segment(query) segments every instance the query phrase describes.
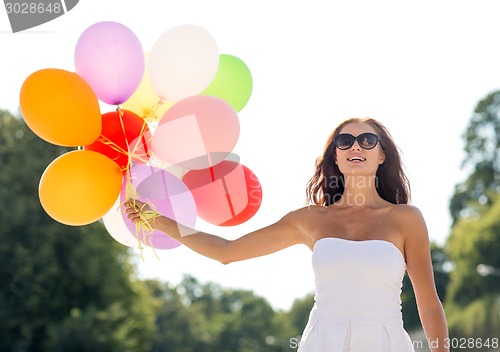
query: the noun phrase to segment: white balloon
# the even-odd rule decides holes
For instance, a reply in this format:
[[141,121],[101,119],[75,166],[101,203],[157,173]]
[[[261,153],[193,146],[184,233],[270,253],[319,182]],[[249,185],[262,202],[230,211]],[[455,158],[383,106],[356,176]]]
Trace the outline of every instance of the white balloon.
[[139,247],[139,242],[137,238],[130,232],[125,223],[119,208],[120,204],[120,197],[119,195],[113,206],[102,218],[104,225],[109,234],[118,242],[126,246],[131,247]]
[[148,65],[151,84],[156,94],[166,101],[175,102],[184,98],[201,93],[212,81],[217,71],[219,63],[219,54],[215,39],[204,29],[194,25],[182,25],[168,30],[157,39],[150,52]]

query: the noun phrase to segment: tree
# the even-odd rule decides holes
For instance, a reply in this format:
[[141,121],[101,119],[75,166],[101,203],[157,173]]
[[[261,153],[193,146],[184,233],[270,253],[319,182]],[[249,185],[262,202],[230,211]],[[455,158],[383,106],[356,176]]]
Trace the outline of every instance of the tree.
[[275,318],[276,324],[281,327],[281,335],[276,337],[276,345],[282,346],[284,351],[289,351],[297,348],[301,338],[304,329],[308,321],[310,312],[314,304],[314,294],[311,293],[301,298],[295,299],[289,311],[278,311]]
[[114,241],[99,222],[84,227],[70,227],[58,223],[46,215],[39,203],[37,189],[40,177],[48,164],[68,149],[51,145],[35,136],[27,127],[22,119],[0,109],[0,160],[2,167],[0,178],[0,282],[0,351],[88,351],[92,350],[121,351],[147,351],[154,328],[154,301],[143,283],[134,278],[134,269],[129,262],[128,249]]
[[314,294],[309,294],[301,298],[295,299],[290,310],[287,312],[283,312],[284,318],[283,320],[290,323],[290,327],[294,333],[288,336],[296,336],[301,335],[308,321],[310,312],[313,307],[314,303]]
[[[455,266],[450,276],[450,281],[445,307],[448,318],[448,324],[451,338],[462,338],[479,339],[498,338],[498,332],[500,328],[500,282],[496,276],[481,277],[476,270],[480,263],[499,268],[500,264],[500,213],[500,194],[491,200],[492,205],[484,205],[478,209],[479,214],[476,218],[462,219],[457,222],[447,243],[447,251]],[[488,350],[477,348],[476,351]]]
[[484,205],[477,218],[460,220],[453,229],[447,243],[447,252],[455,267],[450,276],[450,281],[448,289],[448,298],[451,305],[464,306],[481,297],[486,293],[500,293],[500,279],[493,277],[483,277],[478,274],[477,269],[478,264],[486,264],[495,267],[500,267],[500,214],[500,194],[492,200],[492,206]]
[[465,157],[463,163],[463,167],[469,168],[471,172],[467,179],[456,186],[454,194],[450,202],[450,210],[454,224],[461,218],[466,218],[477,214],[477,205],[490,205],[493,197],[500,192],[500,91],[495,91],[487,96],[477,104],[476,108],[463,137],[465,141]]
[[148,280],[147,283],[153,293],[154,297],[161,302],[156,311],[156,321],[157,331],[153,338],[152,343],[151,352],[166,352],[170,351],[183,352],[188,352],[203,351],[203,338],[200,333],[200,327],[206,318],[198,312],[192,310],[183,303],[182,295],[178,292],[177,287],[155,280]]
[[[451,338],[470,338],[476,341],[480,338],[497,337],[500,321],[499,315],[500,283],[495,277],[481,277],[477,271],[478,264],[485,264],[495,267],[500,267],[500,198],[500,90],[491,93],[479,102],[464,134],[465,146],[465,156],[463,164],[471,172],[466,180],[456,186],[454,194],[450,202],[450,210],[453,220],[452,231],[447,241],[445,250],[454,267],[450,277],[445,304]],[[471,350],[483,350],[479,348]]]
[[448,306],[447,310],[448,324],[450,340],[454,342],[455,348],[451,348],[451,352],[455,352],[463,351],[466,346],[466,351],[497,351],[500,343],[500,337],[498,333],[500,330],[500,295],[497,293],[486,293],[483,296],[474,300],[465,306]]
[[276,313],[265,299],[256,295],[252,291],[224,288],[214,283],[201,283],[196,279],[190,276],[185,276],[181,283],[174,287],[154,281],[148,283],[154,288],[155,296],[161,298],[162,304],[157,312],[157,321],[158,331],[154,339],[152,351],[200,352],[251,351],[290,351],[289,342],[290,336],[276,317]]

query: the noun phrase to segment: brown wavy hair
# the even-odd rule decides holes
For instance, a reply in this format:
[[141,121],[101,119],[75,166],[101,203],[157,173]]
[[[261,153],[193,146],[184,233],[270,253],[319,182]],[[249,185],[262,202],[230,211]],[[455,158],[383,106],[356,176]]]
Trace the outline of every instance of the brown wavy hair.
[[385,154],[385,160],[383,164],[379,165],[376,175],[376,188],[379,196],[385,200],[394,204],[407,204],[410,198],[410,186],[409,181],[403,169],[399,151],[386,127],[375,119],[369,118],[350,118],[342,123],[332,132],[327,141],[324,150],[323,155],[316,160],[316,166],[314,174],[308,182],[306,190],[307,203],[311,204],[327,206],[334,203],[340,199],[344,191],[344,177],[335,162],[336,158],[336,148],[334,142],[335,138],[345,126],[351,123],[366,123],[373,127],[380,139],[380,144]]

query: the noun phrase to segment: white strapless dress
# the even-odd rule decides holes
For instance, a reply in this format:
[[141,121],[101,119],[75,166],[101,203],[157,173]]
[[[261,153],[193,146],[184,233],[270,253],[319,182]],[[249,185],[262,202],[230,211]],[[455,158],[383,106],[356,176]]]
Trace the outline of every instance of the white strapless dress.
[[403,277],[406,269],[406,265],[402,253],[393,243],[382,240],[374,240],[354,241],[329,237],[318,240],[313,249],[312,260],[316,289],[315,302],[300,342],[298,351],[303,352],[414,352],[411,339],[403,327],[400,297]]

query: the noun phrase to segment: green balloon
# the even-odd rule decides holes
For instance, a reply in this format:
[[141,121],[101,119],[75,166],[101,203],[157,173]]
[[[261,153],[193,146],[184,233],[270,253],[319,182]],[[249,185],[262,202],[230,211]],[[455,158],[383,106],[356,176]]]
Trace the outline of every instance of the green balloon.
[[222,54],[220,57],[218,69],[213,80],[205,90],[200,94],[214,96],[223,99],[234,108],[237,112],[241,111],[248,101],[251,95],[253,82],[250,71],[245,63],[238,58],[230,55]]

